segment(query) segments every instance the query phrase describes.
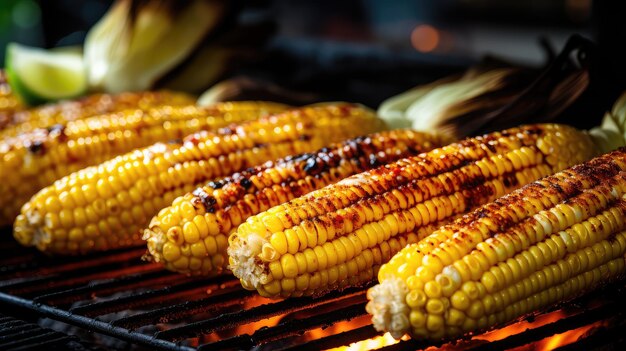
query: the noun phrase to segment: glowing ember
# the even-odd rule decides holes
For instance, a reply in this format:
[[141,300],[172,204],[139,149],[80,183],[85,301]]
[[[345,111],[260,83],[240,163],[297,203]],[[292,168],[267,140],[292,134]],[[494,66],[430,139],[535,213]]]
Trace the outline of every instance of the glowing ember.
[[479,340],[494,341],[503,339],[511,335],[515,335],[530,329],[534,329],[553,322],[568,316],[564,311],[560,310],[544,314],[538,316],[531,321],[525,320],[509,325],[505,327],[482,334],[474,336],[472,339]]
[[[364,351],[376,349],[387,346],[395,344],[399,342],[399,340],[395,340],[389,333],[385,333],[384,335],[368,339],[353,343],[348,346],[344,346],[335,348],[329,350],[336,351]],[[409,339],[406,335],[403,340]]]

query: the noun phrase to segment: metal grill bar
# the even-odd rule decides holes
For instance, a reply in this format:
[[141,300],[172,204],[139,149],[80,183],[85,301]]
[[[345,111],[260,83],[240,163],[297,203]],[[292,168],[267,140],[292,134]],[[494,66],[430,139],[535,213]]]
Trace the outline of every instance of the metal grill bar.
[[218,295],[214,295],[204,299],[193,301],[189,301],[136,315],[119,319],[113,322],[113,325],[120,326],[131,329],[137,328],[144,325],[176,321],[184,317],[199,313],[208,313],[216,311],[223,307],[240,303],[241,299],[252,296],[252,292],[238,289],[222,290]]
[[[73,342],[77,339],[52,330],[43,328],[37,325],[29,323],[9,317],[3,316],[0,320],[0,350],[20,350],[50,348],[55,346],[66,345]],[[77,347],[81,344],[75,343]]]
[[[69,310],[74,313],[86,316],[96,316],[108,313],[117,312],[125,309],[146,307],[154,303],[162,303],[177,297],[185,293],[190,294],[198,293],[207,289],[211,286],[206,281],[198,280],[189,280],[176,285],[167,286],[161,289],[144,291],[139,293],[104,301],[90,303],[80,306],[73,307]],[[183,276],[175,275],[175,277],[180,278]],[[223,276],[225,279],[231,277]]]
[[596,308],[564,318],[537,328],[530,329],[518,334],[507,337],[503,339],[480,345],[472,350],[479,351],[497,351],[531,343],[558,334],[600,321],[601,320],[608,319],[615,314],[615,311],[622,311],[626,305],[623,301],[618,303],[608,303]]
[[312,329],[330,325],[340,321],[347,321],[366,314],[364,302],[347,307],[336,309],[326,313],[303,319],[284,320],[275,326],[268,328],[261,328],[251,335],[246,334],[240,335],[210,344],[206,344],[199,346],[198,350],[204,351],[218,349],[238,347],[248,349],[258,345],[292,336],[300,335],[304,332]]
[[[79,258],[57,258],[53,259],[41,254],[32,254],[32,251],[21,247],[13,247],[18,252],[6,252],[0,262],[4,268],[0,272],[8,274],[2,278],[6,279],[14,277],[45,276],[62,273],[75,274],[79,272],[94,272],[100,267],[111,264],[115,264],[119,267],[125,267],[137,260],[145,253],[145,248],[119,251],[114,251],[107,253],[101,253]],[[17,264],[12,264],[9,262],[20,262]],[[13,277],[7,273],[14,273]],[[14,260],[19,257],[21,260]]]
[[595,349],[610,350],[624,350],[626,345],[626,336],[624,332],[625,323],[622,322],[609,328],[603,327],[586,337],[578,340],[574,343],[556,348],[552,351],[587,351]]
[[314,351],[332,348],[347,345],[351,343],[372,338],[383,334],[375,330],[372,325],[367,325],[349,331],[343,332],[307,342],[300,345],[295,345],[280,349],[280,351]]
[[19,326],[14,326],[10,327],[0,330],[0,340],[1,340],[6,337],[10,337],[12,335],[16,333],[20,333],[28,331],[33,329],[37,329],[37,326],[33,325],[17,325]]
[[342,300],[346,300],[352,297],[358,296],[364,298],[365,291],[351,291],[336,293],[332,293],[321,298],[313,299],[307,298],[289,299],[263,305],[245,310],[222,314],[212,318],[163,331],[157,333],[155,337],[170,340],[180,340],[231,328],[238,325],[242,325],[275,316],[313,308],[322,308],[326,305]]
[[[162,271],[158,265],[139,261],[144,248],[120,250],[116,252],[87,257],[57,260],[30,254],[37,263],[32,266],[32,278],[15,268],[22,264],[11,255],[29,251],[22,249],[7,253],[8,259],[0,258],[0,301],[31,310],[43,316],[117,338],[155,350],[179,350],[262,349],[302,351],[335,347],[382,335],[366,322],[365,289],[355,289],[333,293],[317,298],[301,298],[273,301],[261,298],[254,293],[242,289],[236,279],[227,275],[201,279],[195,279]],[[610,299],[597,303],[606,291],[599,291],[577,301],[579,314],[492,342],[476,339],[456,342],[452,347],[467,350],[491,350],[518,347],[575,328],[601,320],[611,320],[615,311],[626,307],[620,298],[624,292],[610,292]],[[23,339],[38,341],[42,334],[37,334],[37,326],[24,325],[0,315],[0,343],[17,341],[17,334]],[[380,348],[384,351],[414,350],[442,346],[442,343],[408,340]],[[584,340],[601,340],[596,335],[617,337],[626,342],[619,329],[609,328],[586,336]],[[341,325],[343,329],[330,329],[325,336],[314,340],[308,340],[326,327]],[[41,342],[52,342],[58,338],[61,346],[65,336],[43,334]],[[120,318],[109,313],[131,310],[136,314]],[[196,348],[174,342],[181,340],[201,345]],[[257,321],[269,326],[252,331]],[[66,306],[74,302],[80,302],[80,306]],[[12,262],[10,266],[1,266],[6,261]],[[185,322],[175,327],[170,323]],[[226,338],[215,342],[219,335]],[[271,323],[261,322],[266,319],[272,319]],[[623,312],[617,318],[624,319]],[[155,324],[161,331],[155,331]]]
[[0,301],[29,310],[37,312],[43,316],[66,323],[74,325],[90,330],[113,336],[123,340],[127,340],[133,343],[149,347],[153,350],[169,350],[192,351],[195,349],[182,345],[178,345],[168,341],[154,338],[148,335],[139,333],[115,326],[109,323],[73,314],[67,311],[46,305],[42,304],[36,304],[29,300],[0,292]]
[[76,286],[81,284],[85,284],[93,280],[110,278],[123,275],[150,270],[156,270],[161,268],[157,265],[152,263],[119,268],[114,264],[103,265],[91,268],[79,269],[68,275],[55,274],[44,276],[37,276],[7,280],[0,283],[0,288],[13,292],[22,296],[34,296],[43,291],[49,292],[52,291],[60,291],[69,286]]
[[101,296],[114,293],[120,291],[127,291],[151,284],[154,284],[156,280],[163,279],[167,277],[172,278],[172,275],[165,271],[156,269],[157,270],[146,271],[134,274],[114,278],[95,281],[91,281],[84,286],[71,288],[55,292],[37,296],[33,300],[40,303],[46,303],[56,305],[64,303],[87,299],[91,296]]

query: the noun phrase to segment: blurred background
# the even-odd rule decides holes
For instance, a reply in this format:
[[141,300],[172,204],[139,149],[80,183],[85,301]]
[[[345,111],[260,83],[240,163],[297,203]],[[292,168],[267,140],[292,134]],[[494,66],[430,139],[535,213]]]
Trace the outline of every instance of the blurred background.
[[[238,23],[263,23],[266,30],[261,50],[221,78],[244,76],[269,81],[292,91],[314,94],[316,100],[332,99],[358,101],[374,107],[386,98],[419,84],[461,71],[480,61],[494,58],[521,65],[542,68],[561,50],[568,37],[577,33],[598,43],[596,57],[602,57],[590,80],[602,80],[603,93],[596,92],[604,101],[592,100],[598,110],[614,99],[626,79],[624,44],[626,26],[622,25],[622,15],[626,13],[626,3],[621,1],[564,0],[446,0],[436,1],[418,0],[408,1],[342,0],[297,1],[281,0],[237,1],[241,9],[237,13]],[[0,59],[4,60],[4,48],[9,41],[45,48],[81,44],[88,30],[111,6],[112,0],[1,0],[0,6]]]
[[[370,0],[318,1],[258,0],[245,2],[247,6],[258,10],[263,9],[269,12],[277,24],[277,37],[346,42],[357,44],[377,45],[399,52],[412,50],[425,54],[476,59],[488,53],[530,63],[541,63],[547,53],[537,43],[538,38],[545,38],[556,48],[560,48],[570,34],[574,32],[592,36],[592,0],[519,0],[509,1],[487,0],[445,0],[439,1],[417,0],[396,0],[380,1]],[[111,4],[112,0],[3,0],[0,4],[0,47],[4,48],[9,41],[46,48],[82,43],[87,31],[105,12]]]

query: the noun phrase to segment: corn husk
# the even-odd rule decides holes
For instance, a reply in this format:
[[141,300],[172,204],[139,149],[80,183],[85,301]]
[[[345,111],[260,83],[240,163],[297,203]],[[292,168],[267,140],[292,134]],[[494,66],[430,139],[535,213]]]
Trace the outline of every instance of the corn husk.
[[156,81],[173,69],[195,51],[206,36],[222,22],[228,7],[228,2],[220,0],[188,0],[180,1],[158,0],[118,0],[105,15],[89,32],[86,38],[84,50],[89,82],[92,89],[113,92],[144,90],[152,88]]

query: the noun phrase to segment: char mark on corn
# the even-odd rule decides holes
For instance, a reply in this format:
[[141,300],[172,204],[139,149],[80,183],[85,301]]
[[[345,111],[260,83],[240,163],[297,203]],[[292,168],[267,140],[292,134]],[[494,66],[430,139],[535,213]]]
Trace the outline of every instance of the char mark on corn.
[[83,119],[39,129],[0,141],[0,204],[3,208],[0,212],[0,225],[7,225],[13,222],[23,204],[38,191],[64,176],[89,166],[103,162],[118,155],[161,141],[181,139],[188,134],[202,130],[209,130],[233,123],[255,119],[261,116],[285,110],[286,106],[279,104],[260,102],[221,103],[208,107],[186,106],[163,106],[146,110],[135,109]]
[[[148,244],[149,251],[156,261],[163,263],[167,269],[191,275],[209,275],[221,271],[225,266],[215,264],[227,262],[226,248],[214,242],[225,243],[231,231],[251,216],[351,175],[390,162],[428,150],[443,144],[445,139],[440,136],[407,130],[395,130],[356,138],[323,148],[315,152],[291,156],[242,171],[228,177],[213,181],[175,200],[173,204],[160,211],[152,220],[149,227],[143,232]],[[181,244],[174,239],[176,232],[197,232],[205,244],[185,241]],[[191,266],[192,259],[201,261]],[[179,259],[191,265],[179,264]]]
[[56,124],[65,124],[71,121],[108,113],[119,112],[124,110],[136,108],[145,110],[156,106],[173,106],[192,105],[196,102],[193,97],[186,94],[163,91],[155,92],[130,92],[112,95],[108,94],[96,94],[85,97],[78,100],[64,101],[15,112],[5,118],[0,119],[0,139],[14,136],[40,128],[47,128]]
[[380,283],[369,290],[367,308],[377,329],[391,332],[396,339],[405,334],[422,339],[455,339],[465,334],[479,332],[514,320],[529,313],[572,298],[625,276],[626,228],[626,149],[621,149],[537,181],[494,201],[440,229],[424,239],[403,249],[381,268],[378,275]]
[[271,297],[283,296],[318,295],[332,290],[369,283],[374,279],[379,268],[404,246],[424,238],[441,225],[464,213],[530,182],[592,157],[596,151],[589,136],[573,128],[561,125],[548,124],[522,127],[468,139],[410,158],[403,159],[347,178],[339,182],[270,209],[247,219],[230,238],[229,256],[230,268],[245,288],[259,291],[261,295]]
[[[14,225],[14,235],[23,245],[33,245],[45,252],[61,254],[76,254],[142,244],[140,230],[147,226],[150,219],[179,196],[191,191],[205,182],[287,155],[313,151],[328,143],[382,129],[384,125],[371,111],[351,104],[340,104],[324,107],[307,107],[273,115],[233,126],[234,133],[200,132],[186,137],[182,143],[160,143],[122,155],[98,165],[86,168],[64,177],[37,193],[23,208]],[[185,241],[196,244],[200,239],[197,232],[190,233],[174,232],[171,238],[181,245]],[[226,245],[225,240],[216,244],[222,251]],[[193,266],[198,263],[194,261],[178,263]],[[176,221],[175,216],[169,216],[168,221]],[[198,214],[203,214],[204,209],[198,208]],[[197,244],[193,250],[201,248]]]

